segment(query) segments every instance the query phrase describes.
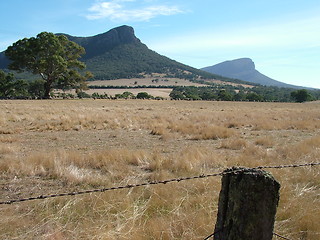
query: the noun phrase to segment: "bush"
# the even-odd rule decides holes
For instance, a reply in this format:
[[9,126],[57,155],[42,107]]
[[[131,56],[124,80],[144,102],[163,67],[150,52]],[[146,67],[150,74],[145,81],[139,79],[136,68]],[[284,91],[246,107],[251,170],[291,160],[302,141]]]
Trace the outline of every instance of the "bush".
[[81,99],[86,98],[90,98],[92,97],[88,94],[82,91],[81,91],[77,93],[78,98]]
[[93,93],[91,97],[95,99],[107,99],[108,97],[109,96],[105,93],[103,94],[95,93],[97,92]]
[[152,99],[153,97],[146,92],[141,92],[137,94],[136,98],[139,99]]
[[28,83],[26,81],[22,80],[17,80],[14,76],[14,75],[10,73],[6,74],[5,72],[1,71],[0,72],[0,98],[24,98],[28,95],[27,90]]

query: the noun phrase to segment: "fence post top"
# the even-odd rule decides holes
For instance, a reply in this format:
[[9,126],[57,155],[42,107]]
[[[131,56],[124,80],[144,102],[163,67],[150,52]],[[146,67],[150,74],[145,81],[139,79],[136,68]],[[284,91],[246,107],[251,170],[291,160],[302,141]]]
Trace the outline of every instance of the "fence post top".
[[265,176],[265,177],[274,179],[274,178],[271,173],[256,167],[255,168],[251,168],[239,166],[233,166],[235,167],[228,168],[223,171],[222,175],[231,174],[237,175],[238,174],[247,174],[254,175]]

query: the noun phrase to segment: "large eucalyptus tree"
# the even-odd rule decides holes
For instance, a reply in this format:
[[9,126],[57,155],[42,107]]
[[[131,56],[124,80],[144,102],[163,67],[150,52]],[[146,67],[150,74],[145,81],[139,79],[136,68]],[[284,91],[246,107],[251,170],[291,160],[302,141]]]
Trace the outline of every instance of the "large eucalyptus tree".
[[9,46],[5,52],[6,56],[12,61],[9,65],[9,69],[18,71],[19,72],[28,71],[34,74],[39,74],[44,81],[44,98],[50,98],[50,93],[54,86],[75,87],[82,88],[86,79],[92,75],[88,73],[84,75],[77,71],[85,68],[85,64],[78,59],[85,53],[85,49],[74,42],[68,40],[66,36],[62,35],[56,35],[52,33],[42,32],[35,37],[25,38],[14,43],[13,45]]

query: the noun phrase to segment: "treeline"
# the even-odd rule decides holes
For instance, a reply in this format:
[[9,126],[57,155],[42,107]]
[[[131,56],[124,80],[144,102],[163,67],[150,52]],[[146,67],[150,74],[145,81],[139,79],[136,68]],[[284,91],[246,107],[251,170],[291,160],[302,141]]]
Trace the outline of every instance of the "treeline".
[[[27,80],[16,79],[12,73],[6,73],[0,70],[0,99],[40,99],[44,98],[45,90],[43,85],[44,81],[40,80],[26,81]],[[150,95],[146,92],[141,92],[136,95],[130,92],[126,91],[121,94],[117,94],[114,96],[110,96],[105,93],[101,94],[97,93],[89,94],[85,92],[80,89],[75,88],[75,94],[66,92],[72,88],[62,88],[56,84],[55,88],[63,91],[57,92],[50,92],[51,98],[73,99],[77,98],[81,99],[85,98],[102,99],[152,99],[161,100],[164,98],[156,96],[156,97]]]
[[69,99],[73,99],[77,98],[82,99],[86,98],[101,99],[149,99],[160,100],[164,100],[164,98],[159,96],[154,97],[146,92],[140,92],[136,95],[128,91],[126,91],[121,94],[115,94],[115,96],[112,96],[105,93],[102,94],[98,93],[89,94],[81,91],[81,92],[76,93],[76,95],[70,93],[60,92],[57,93],[53,96],[56,98]]
[[[223,85],[215,85],[203,87],[197,87],[191,86],[187,87],[179,86],[138,86],[89,86],[89,88],[96,89],[116,89],[139,88],[171,88],[173,89],[169,97],[174,100],[198,100],[221,101],[254,101],[277,102],[300,102],[311,101],[320,99],[320,90],[310,90],[308,91],[304,89],[296,90],[288,88],[258,86],[251,88],[245,88],[241,86]],[[13,74],[0,71],[0,99],[41,99],[45,97],[44,80],[38,80],[28,81],[15,78]],[[75,87],[76,94],[65,93],[72,88],[64,86],[60,86],[58,82],[53,88],[63,90],[59,93],[51,93],[52,98],[58,97],[59,98],[114,98],[105,94],[101,95],[97,93],[90,95],[82,91],[81,85],[79,88]],[[145,93],[135,96],[129,92],[125,92],[122,94],[117,94],[115,98],[132,99],[138,98],[141,99],[163,99],[159,97],[154,97]]]
[[121,86],[103,85],[89,85],[88,88],[91,89],[130,89],[147,88],[173,88],[177,86],[170,85],[166,86],[156,85],[142,85],[126,86],[127,85]]
[[304,89],[294,90],[289,88],[269,87],[259,86],[251,88],[247,88],[230,86],[217,86],[213,87],[174,87],[170,95],[171,99],[178,100],[199,100],[222,101],[245,101],[268,102],[300,102],[311,101],[320,99],[320,90],[308,91]]

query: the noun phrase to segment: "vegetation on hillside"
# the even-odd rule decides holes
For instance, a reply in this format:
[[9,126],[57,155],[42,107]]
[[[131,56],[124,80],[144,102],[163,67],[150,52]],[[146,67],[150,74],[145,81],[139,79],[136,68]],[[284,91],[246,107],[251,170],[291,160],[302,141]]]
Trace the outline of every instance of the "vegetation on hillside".
[[[238,81],[212,74],[193,68],[172,60],[151,50],[145,45],[141,43],[132,43],[120,45],[102,54],[89,59],[84,59],[88,69],[94,73],[94,79],[101,80],[110,80],[124,78],[141,78],[143,77],[142,73],[147,74],[159,73],[166,74],[166,77],[173,78],[180,78],[195,81],[205,79],[219,79],[227,81],[237,82]],[[244,83],[239,80],[238,82]]]

